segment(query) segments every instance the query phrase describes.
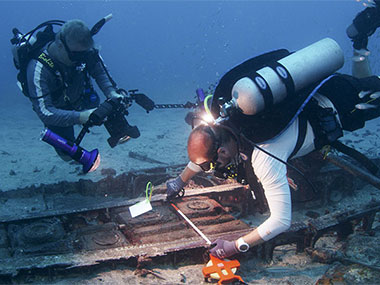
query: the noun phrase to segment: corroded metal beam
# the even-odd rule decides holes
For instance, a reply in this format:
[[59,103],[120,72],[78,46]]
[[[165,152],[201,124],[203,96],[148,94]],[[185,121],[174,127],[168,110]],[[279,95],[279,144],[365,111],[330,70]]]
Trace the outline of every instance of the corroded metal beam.
[[[99,182],[83,181],[42,186],[33,192],[29,189],[0,194],[0,201],[3,206],[0,210],[0,275],[15,275],[18,271],[45,268],[58,268],[63,269],[87,267],[101,263],[116,262],[124,262],[131,259],[164,257],[191,252],[202,255],[207,249],[207,244],[174,213],[170,212],[166,199],[164,182],[180,170],[166,168],[152,169],[112,178],[107,178]],[[218,185],[204,177],[199,177],[204,183],[195,183],[194,189],[187,189],[184,197],[174,200],[178,207],[212,240],[219,238],[230,240],[236,239],[254,229],[234,217],[228,211],[236,206],[242,214],[246,213],[252,197],[249,187],[236,183]],[[353,209],[347,209],[317,218],[293,223],[290,229],[271,240],[251,249],[252,254],[271,260],[275,246],[293,243],[297,244],[297,250],[301,251],[308,247],[313,247],[315,243],[322,235],[335,230],[343,236],[350,232],[352,221],[362,219],[364,228],[371,228],[374,216],[380,209],[380,202],[364,205],[358,205]],[[146,198],[138,196],[144,193],[146,182],[155,180],[156,185],[151,202],[154,210],[132,220],[128,207]]]
[[377,177],[373,175],[367,171],[361,168],[354,165],[345,159],[342,158],[332,154],[329,154],[326,159],[333,164],[341,168],[351,174],[367,182],[377,188],[380,189],[380,178]]
[[[24,201],[20,198],[20,205],[16,211],[8,211],[11,206],[11,201],[6,201],[0,210],[0,223],[10,222],[20,220],[32,219],[84,212],[104,209],[117,207],[130,206],[142,201],[146,197],[130,199],[124,197],[98,196],[96,197],[78,194],[72,195],[72,201],[65,200],[65,195],[60,196],[56,195],[51,195],[45,194],[39,201],[38,196],[30,199],[30,201]],[[196,188],[186,190],[185,195],[187,197],[211,194],[226,194],[241,189],[247,189],[246,187],[238,183],[233,183],[231,184],[227,184],[204,188]],[[157,194],[152,196],[152,202],[165,201],[166,199],[166,194]],[[157,188],[157,190],[164,188],[162,186]],[[38,207],[38,203],[43,204]],[[24,206],[22,202],[26,202]],[[49,204],[54,206],[48,206]]]
[[[14,275],[20,270],[26,270],[40,268],[75,268],[95,265],[104,262],[122,262],[132,258],[137,258],[141,256],[148,258],[153,258],[163,256],[167,256],[177,252],[196,250],[205,252],[208,246],[203,239],[194,233],[191,229],[187,228],[191,236],[183,236],[182,238],[166,241],[160,241],[155,243],[149,242],[145,242],[133,245],[129,244],[121,247],[102,249],[76,253],[66,253],[50,255],[36,256],[23,256],[19,258],[10,258],[0,259],[1,263],[0,268],[0,275]],[[324,234],[333,231],[345,231],[346,225],[356,220],[361,219],[380,211],[380,201],[360,206],[348,210],[335,212],[315,219],[310,219],[303,222],[293,223],[290,229],[271,240],[261,245],[254,247],[251,251],[256,255],[266,259],[272,259],[274,248],[280,245],[296,243],[299,250],[309,247],[313,247],[316,241]],[[194,219],[202,228],[211,240],[218,238],[232,240],[242,236],[254,229],[247,226],[239,229],[233,229],[231,225],[236,224],[239,220],[224,223],[223,225],[215,226],[208,225],[210,218],[205,217],[200,219]],[[112,232],[111,230],[124,232],[128,231],[128,224],[113,224],[106,232]],[[156,232],[154,239],[158,240],[166,236]],[[213,232],[212,228],[219,228],[220,232]],[[144,235],[148,233],[147,230],[142,227]],[[117,210],[114,215],[120,215],[119,210]],[[136,235],[138,236],[141,230],[137,230]],[[179,221],[174,226],[178,228]],[[134,230],[136,225],[130,225]],[[179,232],[185,232],[180,227]],[[93,236],[90,240],[96,240]],[[170,236],[175,235],[173,231]],[[98,236],[97,240],[102,241]],[[155,224],[155,220],[151,221]],[[150,230],[154,232],[154,228]],[[372,226],[367,224],[368,227]]]
[[343,210],[328,214],[315,219],[309,219],[302,222],[293,223],[290,229],[271,240],[257,247],[256,251],[260,252],[263,259],[271,260],[273,256],[273,251],[276,246],[294,243],[297,245],[297,251],[302,251],[306,248],[310,247],[313,248],[318,239],[328,232],[336,232],[343,238],[349,233],[351,233],[352,227],[352,222],[356,220],[362,220],[364,229],[368,231],[372,226],[372,222],[367,222],[367,218],[371,218],[376,213],[380,211],[380,202],[377,201],[366,204],[354,206],[350,209]]

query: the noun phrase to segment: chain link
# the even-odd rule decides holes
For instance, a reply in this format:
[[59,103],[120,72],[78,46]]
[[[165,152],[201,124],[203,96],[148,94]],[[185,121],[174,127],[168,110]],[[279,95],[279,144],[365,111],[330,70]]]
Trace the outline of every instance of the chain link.
[[156,104],[155,107],[157,109],[162,109],[179,108],[195,108],[197,105],[193,103],[189,102],[185,103],[187,104]]

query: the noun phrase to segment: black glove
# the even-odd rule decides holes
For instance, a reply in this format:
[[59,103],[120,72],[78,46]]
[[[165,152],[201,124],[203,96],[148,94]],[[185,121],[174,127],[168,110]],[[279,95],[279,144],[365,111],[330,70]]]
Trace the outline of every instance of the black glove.
[[375,7],[368,7],[361,12],[357,14],[353,21],[353,23],[347,28],[346,32],[348,37],[352,39],[354,48],[358,50],[367,48],[368,36],[372,35],[380,25],[380,8],[376,3],[380,1],[375,1],[376,5]]
[[148,112],[154,109],[155,105],[154,101],[153,101],[147,96],[144,94],[141,93],[137,94],[133,94],[132,97],[135,101],[138,104]]
[[167,188],[167,200],[169,200],[175,198],[183,188],[186,184],[185,181],[184,183],[179,175],[176,179],[169,180],[166,184]]
[[101,104],[99,106],[96,110],[92,112],[90,116],[88,121],[90,125],[94,125],[98,126],[102,125],[106,117],[112,113],[120,104],[120,98],[113,97],[108,99]]
[[239,253],[239,250],[236,248],[235,241],[228,241],[221,239],[216,239],[211,246],[215,246],[210,250],[210,254],[220,259],[224,259]]
[[112,110],[112,106],[108,105],[106,105],[103,103],[93,112],[90,114],[89,119],[88,121],[91,126],[95,125],[98,126],[102,125],[106,117]]

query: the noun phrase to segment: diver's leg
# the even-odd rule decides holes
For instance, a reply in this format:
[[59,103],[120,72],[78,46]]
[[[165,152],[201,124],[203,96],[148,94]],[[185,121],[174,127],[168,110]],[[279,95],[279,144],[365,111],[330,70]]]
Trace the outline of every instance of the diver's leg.
[[380,25],[380,7],[379,5],[380,1],[376,0],[370,2],[364,10],[357,14],[350,25],[347,28],[346,32],[348,37],[352,40],[353,44],[354,52],[352,67],[352,75],[358,78],[362,78],[367,77],[372,75],[370,66],[368,60],[369,51],[367,47],[368,43],[368,39],[376,30]]
[[369,53],[368,51],[364,53],[365,54],[359,52],[361,51],[354,50],[354,55],[352,59],[352,75],[358,78],[362,78],[371,76],[372,72],[370,66],[368,57]]

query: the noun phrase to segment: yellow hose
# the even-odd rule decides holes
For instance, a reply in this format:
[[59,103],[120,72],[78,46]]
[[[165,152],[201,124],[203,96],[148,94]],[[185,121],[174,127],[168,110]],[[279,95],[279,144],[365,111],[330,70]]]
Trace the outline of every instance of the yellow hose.
[[204,101],[204,108],[207,114],[211,116],[212,117],[213,117],[209,107],[208,104],[208,100],[214,96],[211,94],[207,96]]

